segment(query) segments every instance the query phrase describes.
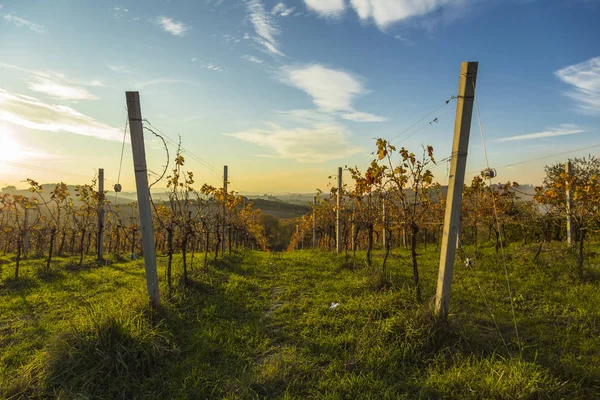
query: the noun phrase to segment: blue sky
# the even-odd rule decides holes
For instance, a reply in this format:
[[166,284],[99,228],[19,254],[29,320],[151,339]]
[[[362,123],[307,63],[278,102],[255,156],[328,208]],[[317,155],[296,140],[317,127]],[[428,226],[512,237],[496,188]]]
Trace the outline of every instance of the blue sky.
[[[318,0],[197,0],[101,1],[0,1],[0,139],[0,171],[5,183],[15,184],[29,176],[41,181],[82,181],[103,166],[110,183],[116,182],[126,113],[124,91],[140,90],[143,116],[175,140],[181,134],[183,146],[196,156],[187,163],[199,182],[219,183],[222,165],[229,164],[232,189],[244,192],[308,192],[325,187],[338,166],[366,166],[376,136],[391,139],[456,94],[460,61],[479,61],[478,96],[491,166],[500,166],[599,144],[600,90],[600,0],[527,1],[523,0]],[[450,155],[455,101],[441,107],[396,141],[414,152],[423,144],[434,145],[438,160]],[[589,153],[598,155],[600,147],[497,170],[500,180],[540,183],[544,165]],[[486,168],[476,118],[472,128],[468,172]],[[148,165],[158,172],[165,159],[158,142],[147,136]],[[126,146],[121,182],[126,188],[134,188],[130,147]],[[440,182],[446,183],[446,168],[442,166],[433,171]],[[61,176],[60,170],[79,175]]]

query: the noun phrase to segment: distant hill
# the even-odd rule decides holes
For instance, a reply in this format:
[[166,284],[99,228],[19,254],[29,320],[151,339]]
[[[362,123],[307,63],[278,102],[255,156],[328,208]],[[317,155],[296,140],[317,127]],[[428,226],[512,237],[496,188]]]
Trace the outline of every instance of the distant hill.
[[294,204],[287,203],[282,201],[276,201],[260,199],[251,199],[250,201],[254,206],[255,208],[260,209],[263,214],[270,215],[282,219],[291,218],[295,218],[306,214],[310,211],[310,207]]

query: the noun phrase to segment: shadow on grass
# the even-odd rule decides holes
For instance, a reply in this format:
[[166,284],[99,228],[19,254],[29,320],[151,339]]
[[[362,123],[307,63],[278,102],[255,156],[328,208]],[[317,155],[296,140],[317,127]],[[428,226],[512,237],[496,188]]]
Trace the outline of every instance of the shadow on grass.
[[18,278],[10,277],[3,280],[0,284],[0,290],[12,294],[21,294],[26,291],[32,289],[39,287],[39,282],[35,279],[31,277],[27,276],[23,276]]

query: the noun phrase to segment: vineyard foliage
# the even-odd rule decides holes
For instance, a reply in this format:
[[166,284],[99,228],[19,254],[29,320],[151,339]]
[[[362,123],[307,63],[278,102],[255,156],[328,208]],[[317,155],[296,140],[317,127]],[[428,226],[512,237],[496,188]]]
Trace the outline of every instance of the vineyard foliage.
[[[447,193],[433,174],[440,165],[430,145],[415,153],[380,139],[376,143],[376,156],[365,169],[347,168],[350,179],[341,188],[331,187],[329,193],[318,191],[317,201],[308,214],[285,220],[262,214],[246,197],[206,184],[198,185],[193,173],[185,169],[185,159],[178,149],[170,169],[164,168],[168,201],[151,201],[160,290],[168,295],[159,308],[150,308],[145,290],[143,263],[135,257],[143,255],[137,203],[121,204],[96,189],[96,179],[72,189],[63,182],[47,186],[28,178],[29,194],[0,193],[0,300],[7,311],[0,320],[0,382],[0,397],[55,398],[351,398],[360,392],[371,398],[481,398],[598,398],[598,323],[598,244],[585,245],[596,238],[600,227],[600,162],[593,157],[572,160],[572,176],[565,173],[564,163],[547,166],[545,182],[530,196],[515,182],[495,184],[478,175],[464,185],[457,263],[474,259],[455,271],[453,311],[447,319],[434,319],[429,300],[435,291]],[[508,264],[505,277],[515,284],[508,297],[503,279],[497,279],[501,258]],[[568,251],[565,242],[567,216],[571,216],[576,245]],[[335,255],[338,213],[343,255]],[[99,237],[104,241],[105,258],[96,253]],[[104,207],[105,223],[99,224],[98,213]],[[572,204],[567,208],[567,190],[571,191]]]
[[[289,250],[307,247],[313,240],[313,225],[316,219],[315,230],[317,247],[332,250],[336,247],[336,198],[341,195],[340,227],[342,234],[342,249],[346,253],[366,250],[367,265],[372,263],[371,254],[376,247],[386,249],[381,274],[386,274],[386,260],[392,247],[402,247],[410,249],[416,297],[420,297],[417,245],[441,246],[446,200],[445,189],[435,182],[432,170],[437,167],[432,146],[424,146],[420,156],[404,148],[398,149],[383,139],[377,139],[375,157],[364,173],[357,167],[348,169],[352,184],[344,184],[341,193],[333,185],[328,196],[320,196],[311,213],[297,219],[297,232],[293,235]],[[573,160],[574,171],[569,178],[565,173],[565,165],[559,163],[545,167],[546,175],[543,185],[538,187],[533,195],[521,192],[518,182],[493,183],[482,175],[474,177],[463,189],[459,253],[461,244],[474,245],[475,253],[483,242],[492,241],[497,253],[501,246],[512,242],[537,243],[541,246],[553,240],[565,240],[567,214],[572,217],[575,236],[580,243],[578,270],[580,277],[584,274],[584,242],[588,233],[597,234],[600,227],[600,161],[591,157]],[[566,208],[566,191],[569,186],[573,191],[571,211]]]
[[[26,257],[46,258],[46,270],[50,269],[53,256],[78,256],[78,267],[82,266],[86,255],[96,253],[98,240],[102,236],[107,254],[127,253],[132,258],[142,254],[139,219],[136,202],[126,205],[113,204],[105,192],[100,194],[96,188],[97,182],[95,177],[90,184],[77,185],[71,193],[63,181],[50,188],[28,178],[30,196],[7,193],[0,194],[0,249],[4,254],[16,253],[14,276],[18,280],[21,260]],[[243,196],[204,184],[196,190],[193,173],[183,170],[185,159],[178,151],[172,172],[167,178],[168,202],[153,202],[153,220],[156,251],[169,257],[168,281],[170,291],[172,287],[171,261],[174,254],[181,253],[185,261],[188,253],[204,252],[204,264],[208,262],[209,257],[218,258],[222,253],[223,232],[225,228],[228,252],[241,248],[267,250],[267,241],[259,211]],[[99,228],[98,213],[101,205],[107,210],[103,230]],[[184,260],[182,280],[185,285],[187,278],[187,267]]]

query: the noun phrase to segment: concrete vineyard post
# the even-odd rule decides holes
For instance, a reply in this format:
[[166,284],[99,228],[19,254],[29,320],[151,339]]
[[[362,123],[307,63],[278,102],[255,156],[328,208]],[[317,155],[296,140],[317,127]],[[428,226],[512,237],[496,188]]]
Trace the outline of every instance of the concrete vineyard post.
[[228,195],[228,166],[225,165],[223,175],[223,187],[224,191],[223,208],[223,215],[222,238],[222,254],[224,254],[227,248],[226,244],[227,238],[227,216],[226,218],[227,210],[227,204],[226,206]]
[[438,318],[447,316],[449,306],[453,271],[457,241],[457,234],[460,227],[461,203],[467,157],[471,123],[475,92],[475,86],[478,66],[478,62],[463,62],[461,68],[457,101],[455,126],[449,177],[449,181],[440,258],[438,281],[435,303],[435,313]]
[[140,103],[139,92],[126,92],[126,97],[131,139],[137,195],[140,218],[140,226],[142,233],[142,242],[146,277],[147,289],[151,304],[155,308],[160,305],[160,301],[153,230],[148,183],[148,177],[143,132],[141,108]]
[[341,217],[341,208],[342,186],[342,167],[338,167],[338,187],[337,194],[336,231],[336,252],[340,254],[342,250],[342,246]]
[[313,199],[313,213],[312,211],[313,217],[313,248],[317,248],[317,218],[316,214],[317,200],[317,196],[314,196]]
[[97,249],[97,260],[102,262],[103,258],[103,249],[104,227],[104,218],[105,214],[104,205],[104,169],[100,167],[98,175],[98,226]]

